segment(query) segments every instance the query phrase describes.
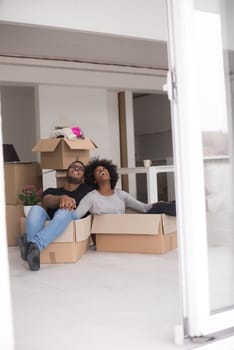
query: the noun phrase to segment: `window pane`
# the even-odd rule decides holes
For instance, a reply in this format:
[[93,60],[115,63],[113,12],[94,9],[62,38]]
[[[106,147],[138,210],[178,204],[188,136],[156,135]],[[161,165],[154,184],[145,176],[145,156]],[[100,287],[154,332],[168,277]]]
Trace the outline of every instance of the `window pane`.
[[199,102],[201,102],[200,119],[203,145],[204,167],[206,200],[209,267],[210,293],[211,312],[233,307],[234,303],[234,263],[233,234],[234,230],[233,185],[233,97],[232,66],[234,45],[229,40],[234,21],[234,7],[232,1],[208,1],[207,11],[213,6],[212,13],[206,11],[205,2],[196,1],[196,19],[200,25],[197,39],[202,41],[201,50],[198,57],[199,77],[201,82],[199,92]]

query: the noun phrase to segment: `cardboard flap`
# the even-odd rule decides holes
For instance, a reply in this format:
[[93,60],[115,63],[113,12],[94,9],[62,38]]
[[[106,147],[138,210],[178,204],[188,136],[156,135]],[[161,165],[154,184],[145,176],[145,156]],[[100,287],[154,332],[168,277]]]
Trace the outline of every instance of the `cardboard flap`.
[[54,151],[58,145],[60,141],[60,139],[58,138],[51,138],[49,139],[42,139],[36,144],[32,150],[32,152],[54,152]]
[[88,138],[80,139],[71,140],[64,138],[64,141],[68,146],[71,150],[88,150],[97,148],[95,144],[89,139]]
[[74,222],[75,224],[76,240],[77,242],[85,240],[90,236],[91,230],[91,222],[92,216],[90,215],[85,218],[79,220],[75,220]]
[[[74,225],[74,221],[72,221],[68,226],[64,232],[53,241],[53,243],[60,242],[60,243],[69,242],[73,242],[74,240],[74,230],[75,226]],[[22,234],[26,232],[25,223],[26,218],[25,217],[21,217],[20,220],[20,233]],[[46,226],[50,224],[51,221],[47,220],[45,224]]]
[[92,233],[109,234],[147,234],[154,235],[160,233],[161,225],[160,227],[161,221],[161,215],[153,214],[105,214],[103,215],[94,215],[91,231]]
[[176,217],[170,216],[163,214],[162,213],[162,217],[163,233],[165,234],[174,233],[172,232],[177,232]]

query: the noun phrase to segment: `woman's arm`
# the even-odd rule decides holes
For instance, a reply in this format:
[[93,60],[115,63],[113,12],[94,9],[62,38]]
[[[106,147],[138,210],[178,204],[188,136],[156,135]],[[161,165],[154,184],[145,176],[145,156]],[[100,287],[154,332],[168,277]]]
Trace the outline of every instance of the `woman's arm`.
[[77,208],[76,207],[76,211],[78,218],[79,219],[86,215],[89,212],[93,213],[92,212],[92,196],[93,198],[92,192],[90,192],[84,196],[80,202]]
[[147,204],[137,200],[132,196],[128,193],[124,191],[121,191],[120,194],[123,199],[125,203],[126,208],[129,208],[135,210],[139,212],[145,213],[152,208],[152,204]]

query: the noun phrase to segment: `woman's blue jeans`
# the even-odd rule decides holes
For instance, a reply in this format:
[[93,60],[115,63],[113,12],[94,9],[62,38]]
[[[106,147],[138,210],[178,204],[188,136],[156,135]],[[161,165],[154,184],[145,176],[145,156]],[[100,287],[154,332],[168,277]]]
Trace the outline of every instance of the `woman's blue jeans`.
[[[76,212],[75,210],[70,211],[66,209],[58,209],[55,214],[52,220],[49,217],[45,209],[38,205],[34,205],[31,209],[26,219],[26,230],[27,240],[36,243],[40,251],[46,247],[60,235],[67,227],[72,220],[78,219]],[[45,226],[46,220],[50,220],[49,224]]]

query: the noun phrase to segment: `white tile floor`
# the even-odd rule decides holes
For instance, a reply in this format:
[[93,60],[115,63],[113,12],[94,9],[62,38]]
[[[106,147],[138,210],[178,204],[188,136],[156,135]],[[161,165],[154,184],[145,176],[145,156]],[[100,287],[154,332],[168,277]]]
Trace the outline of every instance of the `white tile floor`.
[[100,253],[91,249],[75,264],[41,265],[40,272],[32,272],[28,270],[26,263],[20,259],[18,247],[11,247],[9,253],[16,350],[68,350],[72,349],[91,350],[156,350],[191,349],[195,348],[195,344],[188,342],[180,348],[174,344],[174,326],[180,322],[177,259],[177,250],[161,255],[114,253]]

